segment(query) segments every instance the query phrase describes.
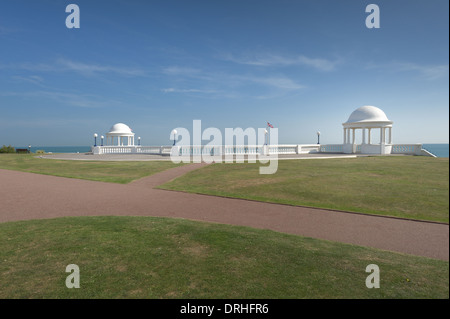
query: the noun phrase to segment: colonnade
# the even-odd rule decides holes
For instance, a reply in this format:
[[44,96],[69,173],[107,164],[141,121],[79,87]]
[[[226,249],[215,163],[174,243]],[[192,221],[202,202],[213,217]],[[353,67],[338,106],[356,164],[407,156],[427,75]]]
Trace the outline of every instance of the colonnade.
[[[372,130],[376,129],[380,129],[380,144],[393,144],[392,133],[392,127],[390,126],[388,127],[344,127],[343,130],[343,144],[356,144],[356,130],[362,130],[362,144],[367,144],[372,144]],[[388,129],[388,134],[386,134],[386,129]],[[366,135],[367,137],[367,143],[366,142]],[[366,133],[367,130],[367,135]]]
[[[127,146],[134,146],[134,136],[118,136],[110,135],[106,134],[106,145],[114,146],[115,145],[120,146],[124,146],[124,143],[125,141]],[[116,137],[117,138],[116,143],[115,142]]]

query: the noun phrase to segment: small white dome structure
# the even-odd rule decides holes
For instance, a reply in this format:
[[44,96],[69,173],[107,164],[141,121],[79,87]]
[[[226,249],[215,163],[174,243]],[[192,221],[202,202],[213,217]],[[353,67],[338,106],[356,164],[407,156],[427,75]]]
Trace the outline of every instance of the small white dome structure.
[[[106,133],[106,144],[108,145],[112,145],[123,146],[125,145],[130,146],[134,146],[134,140],[135,132],[134,134],[128,125],[121,123],[117,123],[113,125],[108,133]],[[114,139],[117,138],[117,144],[115,144]],[[123,143],[126,141],[126,144]]]
[[349,118],[346,123],[350,123],[379,122],[389,122],[391,125],[392,123],[387,117],[385,113],[380,109],[374,106],[363,106],[359,108],[352,112]]
[[[346,122],[342,124],[344,132],[344,153],[382,154],[390,154],[392,149],[392,128],[393,122],[389,120],[383,110],[374,106],[363,106],[353,111]],[[372,130],[379,129],[380,131],[380,136],[379,143],[374,144],[372,140]],[[356,130],[362,130],[362,144],[358,145],[356,143]],[[386,129],[388,129],[389,133],[388,141],[386,141]],[[366,139],[366,131],[368,139]]]
[[111,128],[109,132],[109,134],[133,134],[131,129],[126,124],[120,123],[115,123]]

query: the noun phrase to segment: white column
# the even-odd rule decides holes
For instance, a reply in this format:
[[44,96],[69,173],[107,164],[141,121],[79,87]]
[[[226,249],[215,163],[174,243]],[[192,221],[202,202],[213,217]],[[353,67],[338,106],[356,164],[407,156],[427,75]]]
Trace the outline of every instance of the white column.
[[364,128],[362,128],[362,144],[366,144],[366,129]]
[[385,144],[385,127],[381,127],[380,130],[381,128],[380,135],[380,144]]
[[389,127],[389,144],[392,144],[392,140],[393,142],[392,137],[392,127]]
[[356,129],[354,127],[352,130],[352,144],[356,144],[356,137],[355,139],[356,135],[355,137],[356,132],[355,134]]
[[343,144],[346,144],[346,128],[343,128],[343,134],[344,132],[343,137]]
[[368,128],[368,143],[370,146],[371,142],[371,128]]

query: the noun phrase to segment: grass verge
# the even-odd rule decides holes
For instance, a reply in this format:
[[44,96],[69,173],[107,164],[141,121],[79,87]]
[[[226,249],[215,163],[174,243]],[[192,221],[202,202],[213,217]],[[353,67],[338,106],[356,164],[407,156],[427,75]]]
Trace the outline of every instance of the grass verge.
[[5,169],[65,177],[126,184],[134,180],[174,167],[181,165],[175,164],[170,161],[86,161],[64,160],[37,158],[35,154],[0,154],[0,168]]
[[401,157],[362,157],[351,159],[319,159],[297,160],[279,160],[277,173],[270,175],[259,175],[260,164],[213,164],[187,174],[163,185],[158,188],[174,190],[287,204],[392,216],[449,223],[449,158],[436,158],[403,156]]
[[[176,219],[145,217],[73,217],[55,219],[0,223],[0,298],[307,298],[311,299],[334,298],[449,298],[449,262],[344,244],[249,228]],[[380,289],[368,289],[364,283],[368,274],[365,270],[368,264],[377,264],[380,269]],[[77,264],[80,270],[80,289],[68,289],[65,285],[66,277],[70,275],[64,271],[69,264]]]

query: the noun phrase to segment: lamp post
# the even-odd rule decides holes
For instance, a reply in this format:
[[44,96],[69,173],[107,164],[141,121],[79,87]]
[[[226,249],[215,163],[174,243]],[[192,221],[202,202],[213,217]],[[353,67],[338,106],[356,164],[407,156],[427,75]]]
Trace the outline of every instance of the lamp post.
[[31,153],[31,145],[28,145],[28,150],[29,148],[28,153]]
[[174,139],[173,146],[175,146],[176,142],[176,140],[177,130],[173,129],[175,130],[172,130],[171,135],[173,135],[173,141]]
[[321,135],[320,131],[317,131],[317,134],[318,140],[317,144],[320,144],[320,133]]
[[94,147],[98,146],[96,144],[96,142],[98,135],[96,132],[94,135]]
[[138,146],[142,145],[140,143],[141,137],[138,137]]
[[103,143],[104,137],[102,134],[101,139],[101,146],[103,146]]

